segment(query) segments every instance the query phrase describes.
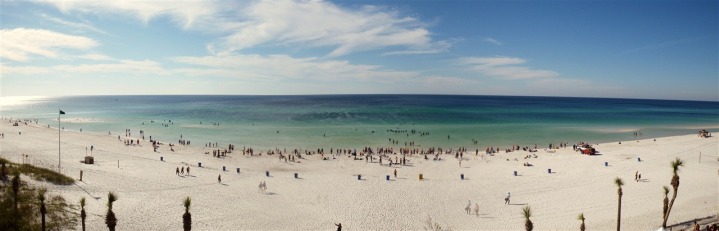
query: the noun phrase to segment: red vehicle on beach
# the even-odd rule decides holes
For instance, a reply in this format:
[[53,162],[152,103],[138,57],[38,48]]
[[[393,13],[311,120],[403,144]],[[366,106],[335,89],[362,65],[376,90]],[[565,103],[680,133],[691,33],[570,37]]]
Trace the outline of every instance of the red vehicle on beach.
[[581,153],[581,154],[592,155],[596,154],[596,151],[591,145],[585,144],[578,148]]

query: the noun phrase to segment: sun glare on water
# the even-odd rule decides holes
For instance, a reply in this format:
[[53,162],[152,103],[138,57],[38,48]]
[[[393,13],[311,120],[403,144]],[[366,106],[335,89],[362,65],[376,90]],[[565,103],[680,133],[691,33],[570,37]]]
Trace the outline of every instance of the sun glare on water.
[[0,97],[0,107],[13,107],[17,106],[33,104],[37,103],[41,101],[41,99],[45,99],[47,97],[39,96],[4,96]]

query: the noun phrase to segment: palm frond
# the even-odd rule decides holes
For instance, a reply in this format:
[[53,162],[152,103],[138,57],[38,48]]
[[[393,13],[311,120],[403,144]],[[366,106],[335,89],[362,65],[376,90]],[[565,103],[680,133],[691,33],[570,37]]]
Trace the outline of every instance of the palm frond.
[[111,192],[109,192],[108,195],[108,206],[111,210],[112,208],[112,203],[116,201],[118,198],[118,197],[115,193]]
[[615,181],[614,181],[617,186],[618,187],[622,187],[624,184],[623,180],[620,178],[619,177],[615,178]]
[[191,205],[191,199],[188,195],[188,197],[186,197],[183,203],[184,207],[185,207],[186,211],[190,209],[189,208]]
[[673,171],[675,175],[679,170],[679,167],[683,167],[684,166],[684,162],[678,156],[675,160],[670,163]]
[[523,209],[523,213],[522,211],[523,216],[527,219],[529,219],[530,216],[531,218],[531,208],[529,206],[525,206]]

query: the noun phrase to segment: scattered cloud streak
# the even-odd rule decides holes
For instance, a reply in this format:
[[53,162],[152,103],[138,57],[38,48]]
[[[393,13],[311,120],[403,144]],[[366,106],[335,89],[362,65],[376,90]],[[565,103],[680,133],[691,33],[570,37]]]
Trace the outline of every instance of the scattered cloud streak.
[[84,31],[90,31],[101,34],[105,35],[109,34],[103,30],[97,28],[91,24],[89,23],[73,22],[54,17],[51,16],[46,14],[40,14],[40,16],[49,21],[54,22],[61,25],[67,26]]
[[457,63],[462,66],[464,66],[469,70],[489,76],[512,80],[519,79],[532,79],[551,78],[558,77],[559,73],[549,70],[534,69],[520,65],[526,63],[526,60],[514,57],[466,57],[458,60]]
[[429,32],[417,18],[403,17],[394,12],[371,6],[366,6],[354,11],[342,8],[328,2],[318,1],[258,1],[241,11],[245,19],[232,33],[217,44],[225,50],[231,52],[269,42],[291,45],[306,45],[312,47],[335,47],[328,55],[332,57],[345,55],[352,52],[399,46],[411,48],[415,54],[422,53],[435,53],[447,48],[447,43],[433,43]]
[[493,38],[489,37],[488,37],[484,39],[484,41],[495,45],[499,46],[503,45],[503,43]]
[[169,4],[163,1],[60,1],[38,0],[41,2],[53,5],[64,12],[75,12],[101,14],[119,14],[137,18],[145,23],[158,16],[168,16],[184,29],[201,30],[221,34],[221,38],[206,46],[211,53],[221,55],[228,55],[245,49],[262,45],[304,47],[313,48],[317,47],[330,48],[329,57],[343,56],[354,52],[385,49],[399,49],[399,51],[387,51],[389,55],[427,54],[445,52],[451,45],[451,41],[434,41],[426,25],[417,18],[402,16],[397,12],[377,6],[364,6],[357,9],[344,8],[327,1],[281,0],[277,1],[261,0],[246,2],[216,1],[182,1]]
[[34,0],[38,2],[53,5],[61,11],[66,13],[73,12],[102,15],[106,14],[131,16],[138,19],[147,24],[151,19],[161,16],[169,16],[174,21],[184,28],[188,28],[192,26],[195,21],[200,20],[204,17],[210,17],[219,11],[221,5],[217,2],[211,1],[190,0],[169,2],[165,1],[144,1],[140,0],[118,1],[103,1],[85,0],[65,1],[43,0]]
[[0,36],[2,39],[2,49],[0,49],[0,58],[13,61],[21,62],[25,62],[29,60],[31,56],[38,56],[54,58],[59,58],[59,50],[66,49],[78,49],[82,50],[91,48],[99,45],[96,41],[90,38],[79,36],[69,35],[47,30],[37,29],[16,28],[14,29],[4,29],[0,30]]
[[627,55],[639,52],[654,50],[660,49],[664,48],[692,42],[697,41],[703,39],[709,38],[709,36],[704,36],[700,37],[697,37],[685,38],[677,40],[666,41],[658,43],[649,44],[639,47],[623,51],[623,52],[619,53],[620,56]]
[[420,75],[415,72],[384,70],[380,66],[351,64],[347,61],[337,60],[324,60],[316,58],[295,58],[285,55],[272,55],[268,56],[256,55],[231,55],[225,56],[179,57],[174,58],[175,62],[192,66],[178,70],[178,73],[199,76],[215,76],[231,78],[270,80],[270,81],[293,79],[310,79],[330,81],[355,80],[382,80],[412,78]]
[[61,75],[90,74],[96,75],[107,74],[122,74],[128,76],[150,76],[163,75],[169,73],[161,64],[154,61],[146,60],[118,60],[109,62],[100,63],[69,65],[39,66],[13,66],[0,64],[0,73],[4,74],[25,75],[47,74],[50,73]]

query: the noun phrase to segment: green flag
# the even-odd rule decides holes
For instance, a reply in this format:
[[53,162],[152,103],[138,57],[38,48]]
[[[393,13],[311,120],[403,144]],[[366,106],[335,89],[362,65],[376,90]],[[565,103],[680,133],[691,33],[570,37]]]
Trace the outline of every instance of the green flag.
[[60,110],[59,113],[60,114],[66,114],[64,111]]

